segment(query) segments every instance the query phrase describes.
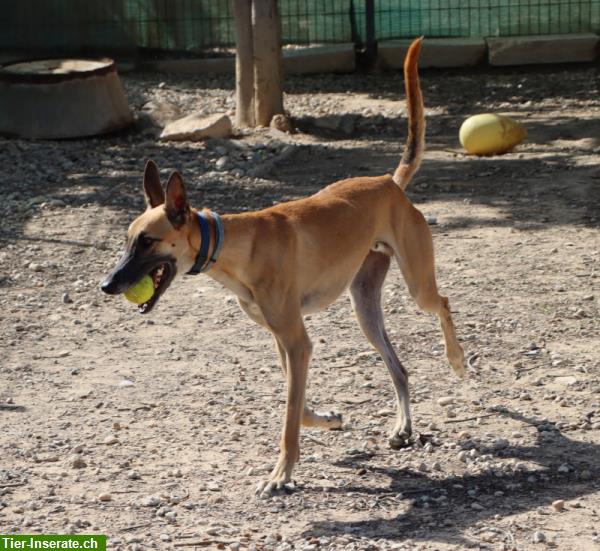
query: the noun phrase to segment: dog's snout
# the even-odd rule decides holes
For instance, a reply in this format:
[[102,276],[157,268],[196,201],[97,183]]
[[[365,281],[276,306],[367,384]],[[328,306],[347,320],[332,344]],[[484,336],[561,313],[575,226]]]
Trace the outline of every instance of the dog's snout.
[[114,279],[115,278],[109,277],[103,281],[100,285],[100,289],[105,293],[110,295],[115,294],[119,291],[117,291],[118,286]]

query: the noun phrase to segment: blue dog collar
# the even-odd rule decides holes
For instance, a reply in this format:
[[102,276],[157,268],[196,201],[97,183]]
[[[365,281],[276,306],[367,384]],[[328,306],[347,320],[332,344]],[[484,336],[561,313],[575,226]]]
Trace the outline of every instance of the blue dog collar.
[[209,222],[203,213],[197,211],[197,216],[200,228],[200,235],[201,239],[200,248],[194,264],[187,274],[194,275],[206,271],[212,267],[217,260],[223,244],[224,237],[224,233],[222,221],[219,215],[215,212],[210,212],[216,224],[215,246],[211,257],[209,259],[208,254],[210,243],[210,226]]

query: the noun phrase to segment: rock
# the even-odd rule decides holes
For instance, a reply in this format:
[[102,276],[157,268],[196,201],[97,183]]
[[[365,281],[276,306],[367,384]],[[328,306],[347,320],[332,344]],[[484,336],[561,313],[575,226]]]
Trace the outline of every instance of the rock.
[[86,461],[82,458],[78,456],[72,458],[69,462],[70,467],[75,469],[79,469],[87,467],[87,465]]
[[565,505],[565,501],[561,499],[557,500],[555,500],[552,504],[552,506],[556,512],[561,511],[563,510]]
[[290,121],[285,115],[281,114],[277,114],[272,117],[270,124],[270,127],[279,131],[287,133],[292,133],[293,129]]
[[98,497],[99,501],[103,502],[107,502],[112,500],[112,495],[109,493],[100,493]]
[[136,470],[129,470],[127,474],[127,478],[131,480],[137,480],[141,478],[140,475],[140,473]]
[[457,437],[459,441],[467,440],[471,438],[471,434],[467,431],[462,431],[458,433]]
[[230,118],[226,115],[219,113],[206,117],[201,114],[193,114],[169,123],[162,132],[160,138],[164,140],[181,141],[195,141],[210,138],[225,138],[231,136],[232,132],[232,124]]
[[217,160],[215,164],[215,168],[218,170],[225,170],[228,166],[230,161],[228,157],[226,156],[222,156]]
[[162,501],[160,497],[154,495],[150,495],[142,499],[140,503],[143,507],[154,507],[158,506],[161,502]]
[[493,443],[493,448],[497,450],[506,449],[509,445],[509,444],[508,440],[501,438],[497,438]]
[[471,505],[471,509],[473,509],[479,511],[485,510],[485,507],[481,505],[481,504],[477,502],[473,502]]
[[454,401],[453,397],[449,396],[445,396],[447,397],[441,397],[437,400],[437,404],[441,406],[441,407],[445,407],[451,405]]
[[109,435],[103,440],[103,444],[108,445],[113,445],[119,443],[119,439],[117,437],[113,435]]
[[73,301],[70,296],[68,292],[64,292],[62,295],[62,299],[61,299],[63,304],[69,304],[73,303]]
[[534,543],[541,543],[546,541],[546,537],[544,533],[540,531],[535,531],[532,537],[533,544]]

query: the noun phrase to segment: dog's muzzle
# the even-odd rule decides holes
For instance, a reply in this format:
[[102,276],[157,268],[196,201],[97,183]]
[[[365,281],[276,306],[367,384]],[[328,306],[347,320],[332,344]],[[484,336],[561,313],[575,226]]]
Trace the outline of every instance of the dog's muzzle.
[[138,307],[140,313],[148,313],[173,280],[177,272],[175,259],[170,256],[163,256],[153,255],[141,259],[130,253],[126,252],[111,273],[100,285],[101,290],[110,295],[124,293],[146,275],[150,275],[153,281],[155,289],[154,294],[150,300]]

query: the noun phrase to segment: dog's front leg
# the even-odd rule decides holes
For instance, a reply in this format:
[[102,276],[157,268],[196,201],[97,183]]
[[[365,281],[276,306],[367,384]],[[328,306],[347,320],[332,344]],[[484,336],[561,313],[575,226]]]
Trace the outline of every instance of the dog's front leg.
[[268,479],[257,486],[257,494],[268,495],[283,488],[291,479],[293,467],[299,458],[299,431],[304,408],[306,381],[312,346],[304,327],[299,311],[292,322],[287,319],[284,327],[275,327],[269,322],[270,327],[285,351],[287,362],[287,397],[284,424],[281,440],[279,458]]

